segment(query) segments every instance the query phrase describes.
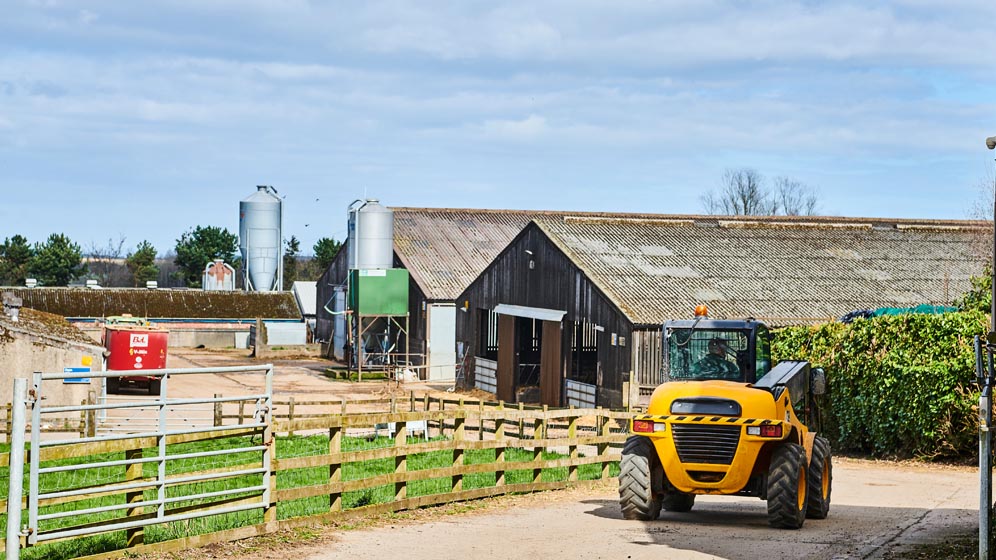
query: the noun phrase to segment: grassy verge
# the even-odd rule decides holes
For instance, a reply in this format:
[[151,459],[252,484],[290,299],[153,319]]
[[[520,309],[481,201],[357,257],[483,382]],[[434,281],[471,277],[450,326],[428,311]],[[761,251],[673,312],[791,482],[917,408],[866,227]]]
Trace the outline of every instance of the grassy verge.
[[[237,453],[237,449],[247,444],[237,439],[221,439],[187,444],[170,445],[169,455],[217,450],[224,453],[212,457],[174,460],[167,463],[167,475],[212,470],[248,469],[258,465],[258,454]],[[259,509],[146,527],[144,537],[146,543],[157,542],[255,524],[262,522],[262,513]],[[22,551],[22,558],[59,560],[125,548],[125,531],[42,545]],[[41,475],[40,480],[41,493],[124,482],[124,466],[78,469]],[[247,474],[227,479],[190,483],[169,487],[169,497],[178,497],[261,485],[263,478],[261,474]],[[278,437],[276,450],[277,458],[327,455],[329,441],[326,435]],[[281,471],[277,476],[277,489],[303,487],[328,483],[328,466]],[[328,511],[328,496],[281,502],[276,509],[280,519],[320,514]],[[390,458],[343,465],[343,480],[357,480],[394,472],[394,459]],[[343,507],[347,509],[388,502],[395,498],[392,485],[343,494]],[[125,510],[87,514],[84,521],[77,515],[43,521],[40,525],[44,532],[86,523],[119,519],[125,515]],[[125,504],[125,496],[119,495],[90,499],[42,508],[40,514],[48,514]],[[515,470],[512,463],[533,460],[532,450],[509,448],[506,452],[506,462],[511,463],[506,471],[506,484],[532,482],[532,468]],[[452,452],[448,450],[408,455],[408,470],[412,471],[452,466]],[[408,483],[408,496],[413,497],[450,492],[451,479],[447,477]],[[383,437],[372,439],[346,437],[343,441],[343,451],[351,451],[393,446],[393,439]],[[123,452],[43,463],[43,467],[66,466],[125,459]],[[495,486],[494,473],[467,474],[463,480],[463,488],[470,489]],[[495,462],[495,450],[467,450],[464,464]],[[560,481],[568,479],[568,468],[544,469],[542,481]],[[597,479],[601,474],[600,465],[584,465],[578,468],[580,480]],[[158,466],[155,462],[143,465],[143,477],[156,477]],[[181,507],[214,501],[209,498],[174,503],[169,507]],[[156,490],[143,491],[143,500],[155,500]],[[544,459],[563,458],[562,454],[544,452]],[[155,457],[156,449],[145,449],[142,456]],[[0,519],[0,531],[5,531],[6,519],[4,514]],[[252,493],[243,493],[225,498],[251,497]],[[0,497],[6,498],[7,486],[1,485]],[[0,469],[3,479],[9,479],[8,469]],[[612,475],[618,474],[617,465],[612,465]]]

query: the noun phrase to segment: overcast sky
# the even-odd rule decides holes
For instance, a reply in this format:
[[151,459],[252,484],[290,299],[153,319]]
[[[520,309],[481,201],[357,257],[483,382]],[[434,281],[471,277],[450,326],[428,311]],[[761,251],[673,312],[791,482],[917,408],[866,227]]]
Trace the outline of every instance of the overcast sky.
[[357,197],[377,197],[386,205],[682,213],[702,212],[701,194],[717,186],[724,169],[749,165],[768,177],[786,175],[818,188],[827,215],[965,219],[994,163],[983,139],[996,133],[996,68],[992,40],[996,3],[988,0],[870,2],[650,0],[408,1],[199,0],[143,1],[3,0],[0,39],[0,239],[20,233],[33,242],[62,231],[85,247],[124,236],[128,248],[148,238],[163,254],[193,225],[216,225],[238,232],[238,202],[266,183],[286,196],[285,235],[299,237],[307,254],[320,236],[344,238],[346,206]]

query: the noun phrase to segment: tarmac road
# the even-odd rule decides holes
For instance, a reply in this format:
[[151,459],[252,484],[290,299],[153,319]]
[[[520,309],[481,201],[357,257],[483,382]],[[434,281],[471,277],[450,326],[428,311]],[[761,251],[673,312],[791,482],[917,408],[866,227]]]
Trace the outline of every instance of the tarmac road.
[[[236,556],[246,560],[292,557],[296,560],[377,560],[387,558],[400,560],[495,559],[699,559],[710,558],[775,560],[785,558],[830,559],[904,558],[914,544],[944,542],[952,537],[978,533],[978,472],[971,468],[868,461],[835,458],[831,513],[827,520],[808,520],[800,531],[772,529],[767,524],[765,503],[755,498],[699,496],[691,513],[663,513],[657,522],[634,522],[621,519],[614,485],[502,498],[493,506],[455,506],[469,512],[454,514],[430,510],[401,515],[368,529],[346,531],[332,527],[320,527],[317,542],[300,541],[248,551],[235,542]],[[277,368],[275,394],[338,395],[380,391],[384,384],[329,383],[314,364],[285,363]],[[192,379],[174,387],[181,396],[258,390],[259,376],[229,375]],[[192,351],[173,353],[171,367],[231,365],[242,357]],[[194,550],[194,558],[205,552]]]
[[425,523],[411,522],[367,530],[341,532],[321,550],[295,552],[299,560],[370,560],[388,558],[426,560],[489,558],[596,559],[769,559],[794,558],[821,559],[881,558],[887,553],[899,558],[912,544],[943,541],[954,534],[970,534],[978,529],[978,474],[969,468],[937,467],[852,460],[836,460],[831,515],[825,520],[808,520],[800,531],[772,529],[767,524],[765,503],[754,498],[698,497],[692,513],[664,513],[656,522],[635,522],[622,520],[613,488],[602,488],[585,496],[583,491],[568,492],[570,499],[550,502],[539,497],[535,503],[524,497],[522,505],[500,511],[464,514]]

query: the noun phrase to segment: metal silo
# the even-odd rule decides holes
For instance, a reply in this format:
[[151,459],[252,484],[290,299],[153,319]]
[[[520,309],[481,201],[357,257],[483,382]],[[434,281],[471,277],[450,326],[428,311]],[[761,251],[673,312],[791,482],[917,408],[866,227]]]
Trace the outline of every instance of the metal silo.
[[394,266],[393,247],[393,211],[383,206],[375,199],[367,199],[366,201],[356,200],[349,206],[348,236],[349,238],[348,269],[390,269]]
[[240,202],[240,246],[243,263],[245,285],[247,290],[262,291],[281,290],[283,281],[282,242],[282,200],[278,197],[274,188],[269,186],[256,186],[258,191]]

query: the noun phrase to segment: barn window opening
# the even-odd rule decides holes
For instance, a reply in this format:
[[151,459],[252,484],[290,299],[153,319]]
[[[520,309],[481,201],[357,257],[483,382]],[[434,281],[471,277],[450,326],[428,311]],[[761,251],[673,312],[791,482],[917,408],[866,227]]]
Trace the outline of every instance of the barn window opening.
[[569,379],[590,384],[596,384],[598,369],[598,340],[599,330],[595,324],[587,321],[574,321],[571,348],[571,368],[569,372]]
[[478,309],[479,331],[479,338],[477,346],[476,356],[482,358],[495,361],[498,359],[498,314],[491,310],[483,309]]

